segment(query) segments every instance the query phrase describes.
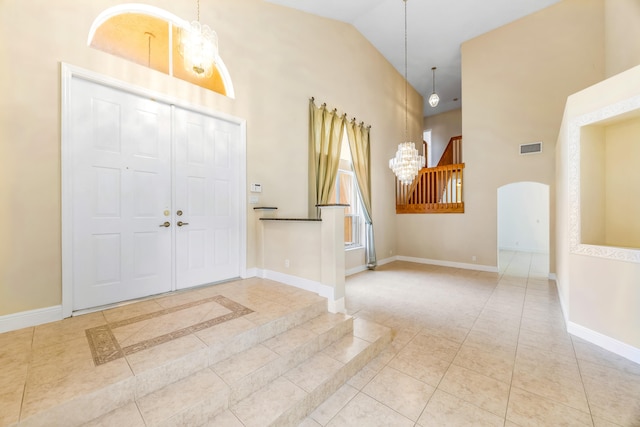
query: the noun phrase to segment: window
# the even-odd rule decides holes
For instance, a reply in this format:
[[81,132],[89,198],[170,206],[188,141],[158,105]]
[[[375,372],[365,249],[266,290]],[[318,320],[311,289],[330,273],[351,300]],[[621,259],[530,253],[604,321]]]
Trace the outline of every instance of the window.
[[355,175],[353,171],[349,146],[347,137],[346,130],[342,137],[341,156],[340,163],[332,198],[336,204],[347,204],[350,206],[345,209],[345,232],[344,237],[346,249],[354,248],[363,246],[362,241],[362,234],[364,219],[362,212],[361,203]]

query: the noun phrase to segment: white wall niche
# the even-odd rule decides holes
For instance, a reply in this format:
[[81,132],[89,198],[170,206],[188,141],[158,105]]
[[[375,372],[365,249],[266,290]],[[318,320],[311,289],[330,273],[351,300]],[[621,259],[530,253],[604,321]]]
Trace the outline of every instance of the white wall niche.
[[[637,219],[640,212],[640,172],[632,165],[639,160],[640,142],[640,95],[577,117],[569,125],[569,144],[568,148],[569,164],[569,236],[571,253],[629,262],[640,263],[640,224]],[[620,139],[619,135],[627,136]]]

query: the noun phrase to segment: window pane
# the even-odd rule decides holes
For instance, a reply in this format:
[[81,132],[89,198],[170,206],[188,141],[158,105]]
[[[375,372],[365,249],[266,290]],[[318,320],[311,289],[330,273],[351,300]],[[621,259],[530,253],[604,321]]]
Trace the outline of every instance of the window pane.
[[338,203],[343,204],[347,204],[350,206],[345,209],[345,214],[350,214],[354,212],[354,186],[353,175],[345,173],[340,173],[340,197]]
[[345,216],[345,228],[344,235],[345,245],[349,245],[355,243],[353,240],[353,217],[349,216]]

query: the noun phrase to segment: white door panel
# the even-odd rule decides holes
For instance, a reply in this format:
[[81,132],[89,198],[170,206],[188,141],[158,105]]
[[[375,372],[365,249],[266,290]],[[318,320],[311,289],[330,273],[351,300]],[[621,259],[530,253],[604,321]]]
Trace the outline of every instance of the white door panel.
[[176,147],[176,209],[184,213],[176,219],[189,224],[176,229],[176,272],[177,288],[185,288],[223,280],[239,276],[239,213],[238,160],[239,130],[238,126],[222,120],[187,110],[175,109],[175,124],[174,135]]
[[158,226],[168,219],[162,213],[171,208],[170,133],[170,110],[168,106],[130,94],[75,78],[73,82],[71,109],[74,125],[72,130],[73,158],[73,244],[74,310],[82,309],[159,293],[171,290],[171,229]]
[[[66,224],[71,228],[73,311],[229,279],[240,276],[240,125],[79,78],[73,78],[67,113],[71,122],[67,146],[72,160],[69,165],[72,169],[69,189],[72,217]],[[166,221],[170,223],[170,227],[160,227]]]

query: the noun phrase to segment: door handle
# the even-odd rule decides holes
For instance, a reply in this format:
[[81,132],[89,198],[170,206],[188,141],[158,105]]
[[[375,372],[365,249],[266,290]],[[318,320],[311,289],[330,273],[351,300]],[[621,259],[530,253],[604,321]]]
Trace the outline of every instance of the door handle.
[[187,222],[178,221],[177,224],[180,228],[181,227],[185,225],[189,225],[189,223]]
[[165,221],[164,223],[159,225],[159,227],[170,227],[170,225],[171,225],[169,221]]

